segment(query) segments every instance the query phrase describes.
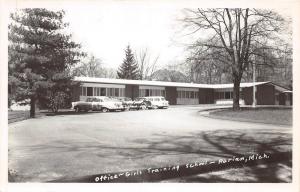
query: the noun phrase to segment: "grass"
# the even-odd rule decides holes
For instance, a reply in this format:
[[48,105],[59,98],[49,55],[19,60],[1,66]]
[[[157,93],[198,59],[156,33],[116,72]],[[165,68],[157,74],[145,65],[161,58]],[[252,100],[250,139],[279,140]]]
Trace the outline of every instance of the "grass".
[[[30,118],[30,111],[27,110],[23,111],[19,110],[21,111],[15,110],[17,111],[8,111],[8,123],[11,123],[20,121],[25,120]],[[35,117],[39,117],[44,115],[43,112],[38,110],[39,111],[36,111]]]
[[241,111],[234,111],[231,109],[226,109],[219,111],[211,112],[210,115],[218,117],[227,118],[231,120],[240,120],[254,122],[264,123],[279,124],[288,125],[292,125],[292,109],[276,108],[255,108],[257,109],[249,108],[242,108]]

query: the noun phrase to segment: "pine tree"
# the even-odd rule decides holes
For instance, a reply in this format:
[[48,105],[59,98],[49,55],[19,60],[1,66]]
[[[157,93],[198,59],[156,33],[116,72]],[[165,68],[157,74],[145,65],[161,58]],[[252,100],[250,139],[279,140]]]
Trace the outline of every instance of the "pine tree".
[[125,58],[123,61],[123,62],[119,68],[118,73],[117,71],[118,78],[123,79],[135,79],[133,80],[139,79],[139,75],[138,66],[136,62],[133,54],[131,49],[129,45],[128,45],[125,51]]
[[30,103],[30,116],[35,117],[35,108],[37,101],[51,107],[52,111],[57,111],[56,109],[62,103],[57,101],[67,97],[71,91],[72,83],[69,71],[71,66],[78,62],[78,58],[83,54],[79,51],[80,45],[71,40],[71,35],[65,34],[63,30],[69,25],[63,22],[64,11],[52,11],[45,9],[36,8],[32,9],[23,9],[11,14],[11,22],[9,26],[9,92],[12,99],[16,101],[24,101],[24,103]]

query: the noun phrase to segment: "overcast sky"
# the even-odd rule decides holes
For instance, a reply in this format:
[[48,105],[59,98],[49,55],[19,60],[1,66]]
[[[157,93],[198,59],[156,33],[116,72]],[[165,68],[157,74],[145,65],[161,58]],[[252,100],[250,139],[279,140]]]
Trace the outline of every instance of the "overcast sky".
[[66,9],[66,14],[65,21],[70,23],[69,29],[73,36],[75,41],[81,43],[83,49],[101,59],[106,66],[117,68],[122,62],[125,55],[124,50],[129,43],[134,52],[147,48],[153,57],[159,55],[158,65],[166,65],[182,59],[184,48],[180,43],[174,41],[178,35],[178,25],[177,16],[181,13],[181,9],[169,7],[170,8],[151,8],[143,6],[108,6],[106,7],[99,7],[82,9],[74,8]]
[[[127,6],[121,5],[117,5],[86,7],[81,7],[65,8],[66,14],[65,21],[69,22],[69,32],[71,32],[75,41],[82,44],[83,50],[94,55],[102,60],[106,67],[116,68],[121,64],[124,57],[124,50],[129,43],[134,52],[147,48],[153,57],[159,55],[158,66],[163,66],[180,62],[184,59],[185,49],[184,43],[188,43],[188,37],[182,37],[183,33],[179,33],[181,26],[178,20],[182,14],[182,8],[177,6],[159,7],[151,7],[131,4]],[[286,14],[288,10],[283,10],[282,12]]]

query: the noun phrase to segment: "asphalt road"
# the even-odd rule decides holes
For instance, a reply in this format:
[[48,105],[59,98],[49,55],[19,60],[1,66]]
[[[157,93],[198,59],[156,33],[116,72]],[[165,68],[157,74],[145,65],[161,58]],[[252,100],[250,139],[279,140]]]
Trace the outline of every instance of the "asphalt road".
[[[292,138],[291,127],[275,125],[242,122],[214,119],[201,116],[198,111],[204,107],[193,107],[181,106],[166,109],[102,113],[68,114],[42,117],[9,124],[9,167],[12,180],[19,182],[43,182],[64,179],[71,179],[90,175],[150,168],[164,167],[208,160],[214,160],[235,156],[269,152],[273,153],[291,151]],[[259,181],[259,174],[256,169],[246,173],[254,181]],[[272,169],[275,176],[278,171],[282,177],[282,169],[275,170],[273,165]],[[288,171],[284,168],[286,177],[290,177]]]

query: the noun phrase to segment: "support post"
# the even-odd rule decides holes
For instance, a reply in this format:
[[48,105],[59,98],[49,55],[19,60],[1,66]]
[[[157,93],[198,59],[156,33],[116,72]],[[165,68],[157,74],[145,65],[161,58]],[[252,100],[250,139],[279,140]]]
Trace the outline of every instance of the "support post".
[[255,78],[256,74],[255,75],[256,71],[255,62],[253,62],[253,100],[252,107],[255,108],[256,106],[256,85],[255,87],[256,77]]

